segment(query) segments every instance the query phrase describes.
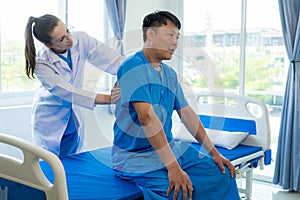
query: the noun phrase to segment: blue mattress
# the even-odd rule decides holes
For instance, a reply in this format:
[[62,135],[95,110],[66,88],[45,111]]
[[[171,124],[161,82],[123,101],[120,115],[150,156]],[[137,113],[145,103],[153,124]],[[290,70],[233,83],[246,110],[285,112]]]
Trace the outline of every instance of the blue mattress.
[[[110,155],[110,148],[103,148],[95,150],[65,157],[61,159],[63,165],[65,169],[67,181],[68,192],[70,200],[89,200],[104,199],[127,200],[133,200],[138,198],[142,196],[142,192],[140,191],[138,187],[119,178],[115,176],[114,170],[110,168],[111,164]],[[42,161],[41,166],[44,172],[50,181],[53,181],[53,175],[50,166],[46,163]]]
[[[252,154],[258,152],[262,150],[262,147],[249,146],[245,145],[239,145],[233,149],[229,150],[225,148],[220,147],[216,147],[221,154],[225,157],[231,161],[232,161],[239,158]],[[195,148],[199,150],[201,149],[201,145],[198,143],[192,143],[192,144]]]
[[[138,187],[123,180],[115,176],[114,171],[109,167],[111,166],[110,153],[111,147],[106,147],[62,158],[61,161],[65,169],[66,173],[68,192],[70,200],[81,200],[112,199],[133,200],[142,197],[142,193]],[[11,182],[4,179],[0,179],[0,186],[9,186],[8,192],[9,194],[9,199],[26,199],[24,194],[29,193],[29,199],[45,199],[45,196],[39,192],[22,185]],[[240,145],[232,150],[216,147],[226,158],[233,160],[256,152],[262,149],[258,147],[251,147],[243,145]],[[42,161],[40,164],[45,174],[52,183],[53,181],[53,174],[49,165]],[[192,145],[197,149],[201,148],[200,144],[193,143]]]

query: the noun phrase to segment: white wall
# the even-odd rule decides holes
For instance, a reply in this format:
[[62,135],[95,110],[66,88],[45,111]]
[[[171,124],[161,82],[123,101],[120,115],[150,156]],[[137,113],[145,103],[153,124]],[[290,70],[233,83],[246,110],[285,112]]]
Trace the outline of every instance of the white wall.
[[84,109],[85,119],[85,131],[86,129],[85,148],[88,149],[94,149],[100,147],[111,145],[113,141],[113,131],[114,115],[109,112],[109,106],[107,105],[99,105],[93,110]]
[[30,130],[31,110],[31,105],[24,105],[22,106],[16,106],[0,107],[0,132],[7,133],[12,135],[16,135],[22,138],[27,140],[31,140]]
[[[21,106],[16,106],[0,107],[0,132],[3,133],[19,137],[28,141],[31,141],[31,130],[30,126],[31,114],[31,105],[25,105]],[[19,158],[23,158],[22,157],[21,151],[2,144],[0,144],[0,153],[8,154]]]

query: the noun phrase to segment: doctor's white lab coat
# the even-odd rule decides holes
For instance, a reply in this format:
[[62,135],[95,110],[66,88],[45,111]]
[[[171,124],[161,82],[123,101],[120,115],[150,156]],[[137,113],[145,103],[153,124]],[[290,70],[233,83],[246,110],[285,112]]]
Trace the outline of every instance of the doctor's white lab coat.
[[32,114],[32,128],[33,142],[38,145],[45,148],[58,155],[60,151],[60,141],[66,129],[72,108],[78,120],[78,125],[77,130],[82,144],[84,140],[84,125],[83,114],[80,107],[92,109],[95,107],[94,101],[96,93],[81,89],[83,83],[85,63],[87,61],[99,69],[112,74],[116,73],[119,66],[124,58],[118,54],[112,49],[83,32],[75,32],[73,35],[73,46],[71,49],[72,67],[72,71],[67,63],[60,58],[52,51],[46,47],[42,47],[37,56],[37,62],[34,74],[42,85],[37,90],[34,98]]

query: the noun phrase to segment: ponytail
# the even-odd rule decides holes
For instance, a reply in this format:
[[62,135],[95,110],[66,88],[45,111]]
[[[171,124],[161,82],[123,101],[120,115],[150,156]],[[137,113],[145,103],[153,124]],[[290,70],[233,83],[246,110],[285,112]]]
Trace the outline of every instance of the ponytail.
[[32,25],[36,20],[36,18],[32,17],[31,16],[28,20],[25,30],[25,52],[26,70],[26,74],[28,78],[35,78],[34,76],[34,72],[36,64],[36,51],[34,43],[34,41],[32,33]]

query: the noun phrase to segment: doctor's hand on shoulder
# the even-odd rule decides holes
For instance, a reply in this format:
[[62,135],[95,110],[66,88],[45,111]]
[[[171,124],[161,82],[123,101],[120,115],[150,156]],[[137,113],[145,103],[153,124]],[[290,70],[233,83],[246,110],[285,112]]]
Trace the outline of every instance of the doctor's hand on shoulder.
[[112,89],[111,88],[111,93],[110,95],[102,94],[97,94],[95,100],[95,104],[115,104],[120,98],[121,93],[121,89],[117,87],[116,88],[116,83]]

